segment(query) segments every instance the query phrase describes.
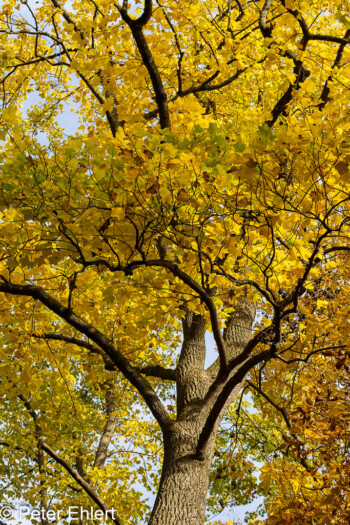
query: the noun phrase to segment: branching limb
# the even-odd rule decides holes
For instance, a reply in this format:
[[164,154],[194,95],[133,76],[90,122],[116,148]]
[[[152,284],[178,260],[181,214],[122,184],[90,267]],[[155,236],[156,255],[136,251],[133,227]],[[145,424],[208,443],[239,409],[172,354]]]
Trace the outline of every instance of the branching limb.
[[167,96],[159,71],[145,37],[142,29],[149,20],[152,14],[152,0],[145,0],[145,6],[143,14],[136,20],[132,19],[128,14],[124,6],[122,7],[117,6],[117,7],[124,22],[129,26],[142,59],[143,63],[149,74],[152,84],[159,115],[160,125],[162,129],[169,128],[171,127],[170,116],[168,107]]
[[253,367],[262,362],[269,360],[274,357],[274,353],[270,349],[259,353],[253,356],[244,363],[232,376],[224,385],[216,399],[210,412],[207,417],[198,440],[196,451],[193,458],[200,460],[205,457],[205,450],[210,437],[212,434],[221,416],[221,414],[234,388],[242,382],[247,374]]
[[344,37],[338,37],[330,35],[320,34],[314,34],[310,33],[309,29],[305,20],[301,13],[298,9],[292,9],[285,6],[285,0],[281,0],[282,5],[285,7],[286,11],[294,17],[298,23],[302,31],[303,35],[303,43],[307,43],[309,41],[314,40],[328,42],[332,42],[341,44],[346,45],[350,43],[350,40],[348,34]]
[[143,367],[138,369],[141,373],[147,376],[154,377],[165,380],[174,381],[176,381],[176,377],[175,370],[171,369],[167,369],[159,365],[148,365],[150,366]]
[[94,462],[94,467],[101,469],[104,465],[107,457],[107,453],[109,445],[113,436],[114,431],[116,424],[116,399],[113,381],[109,380],[106,385],[106,390],[105,394],[106,400],[106,407],[107,419],[102,435],[101,435],[99,443]]
[[[183,98],[191,94],[197,95],[198,93],[218,90],[222,88],[227,86],[233,82],[243,73],[248,70],[248,66],[237,70],[233,75],[219,83],[215,84],[211,84],[220,73],[220,71],[216,71],[209,77],[199,84],[200,85],[192,86],[184,90],[178,91],[174,97],[170,99],[170,103],[176,101],[179,97]],[[158,112],[158,108],[151,111],[144,114],[144,119],[149,120],[156,117],[159,111]],[[265,58],[264,59],[258,62],[263,62]]]
[[260,14],[259,23],[259,27],[264,37],[269,38],[272,36],[272,27],[267,26],[267,18],[269,11],[270,8],[272,4],[273,0],[266,0],[264,5]]
[[136,21],[136,23],[143,27],[147,24],[151,17],[153,8],[152,5],[152,0],[145,0],[144,8],[143,12],[140,16]]
[[14,295],[31,297],[39,301],[71,326],[100,346],[130,382],[138,390],[161,427],[164,428],[171,424],[171,420],[164,406],[149,383],[140,373],[116,347],[113,342],[98,330],[68,309],[46,292],[43,288],[33,285],[22,285],[10,283],[3,278],[4,282],[0,283],[0,292],[8,293]]
[[108,517],[117,525],[122,525],[122,522],[118,516],[116,516],[114,509],[109,509],[107,506],[94,490],[69,464],[50,447],[46,444],[44,440],[41,440],[40,446],[50,457],[64,468],[69,474],[82,488],[86,493],[96,504],[104,513],[106,517]]

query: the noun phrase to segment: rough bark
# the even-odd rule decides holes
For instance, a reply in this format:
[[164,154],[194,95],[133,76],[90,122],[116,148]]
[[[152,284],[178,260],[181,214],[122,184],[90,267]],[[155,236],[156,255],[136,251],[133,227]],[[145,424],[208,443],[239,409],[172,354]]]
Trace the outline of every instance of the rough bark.
[[148,525],[204,525],[207,496],[210,480],[210,472],[217,432],[220,421],[228,406],[236,397],[241,388],[241,383],[235,387],[222,412],[221,416],[209,438],[204,457],[201,461],[192,457],[195,453],[199,437],[203,428],[207,413],[196,414],[183,421],[175,421],[168,433],[164,434],[164,459],[159,489],[150,520]]
[[[221,391],[218,385],[216,396],[213,396],[210,403],[204,402],[209,389],[219,370],[219,361],[206,372],[204,368],[206,350],[204,337],[206,328],[205,320],[199,315],[188,311],[183,321],[183,344],[176,371],[178,406],[177,418],[164,433],[164,460],[159,490],[150,520],[148,525],[204,525],[206,502],[210,479],[210,470],[218,427],[227,408],[241,389],[242,382],[234,386],[208,438],[203,456],[200,460],[195,458],[198,442],[213,404]],[[227,321],[224,336],[227,348],[227,357],[229,361],[243,351],[251,336],[251,331],[255,313],[255,306],[245,298],[240,298],[235,311]],[[231,372],[227,380],[233,377],[237,369]]]
[[191,418],[190,420],[175,422],[169,433],[164,435],[164,461],[161,479],[157,497],[153,510],[149,525],[202,525],[204,521],[207,494],[214,441],[212,437],[210,451],[204,461],[200,461],[187,457],[194,451],[202,425],[201,420]]
[[176,370],[177,394],[177,415],[180,416],[185,408],[201,402],[204,398],[209,386],[207,373],[204,370],[205,357],[206,353],[205,338],[206,322],[202,317],[191,312],[188,312],[183,320],[183,344],[178,364]]
[[106,404],[107,420],[105,425],[104,430],[101,436],[95,458],[94,466],[100,469],[104,467],[107,457],[107,453],[110,442],[113,436],[114,431],[116,424],[116,407],[115,392],[113,386],[113,381],[111,380],[107,382],[106,389]]
[[235,310],[228,318],[224,332],[224,338],[227,348],[229,361],[230,360],[235,357],[243,350],[251,338],[251,331],[255,316],[255,305],[244,297],[241,297],[238,302]]

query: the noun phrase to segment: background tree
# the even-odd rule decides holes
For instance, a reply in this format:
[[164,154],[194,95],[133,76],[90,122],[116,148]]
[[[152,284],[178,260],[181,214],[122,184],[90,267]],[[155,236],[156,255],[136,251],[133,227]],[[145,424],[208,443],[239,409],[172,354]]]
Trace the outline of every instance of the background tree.
[[[149,488],[157,484],[157,472],[149,472],[161,458],[159,447],[163,440],[164,457],[157,495],[148,523],[201,525],[204,519],[211,464],[219,425],[230,403],[246,385],[275,404],[287,427],[289,450],[298,449],[299,430],[295,415],[283,403],[286,389],[300,388],[291,401],[304,406],[303,382],[317,383],[318,363],[334,372],[334,355],[345,362],[348,350],[348,317],[349,191],[348,46],[350,36],[348,6],[334,2],[207,2],[112,3],[81,0],[67,4],[46,0],[37,4],[4,2],[0,25],[2,106],[1,193],[1,387],[4,397],[2,430],[4,455],[2,469],[12,484],[1,488],[4,501],[22,496],[46,509],[76,501],[83,506],[88,499],[101,509],[117,508],[116,524],[146,516],[142,496],[134,489],[137,478]],[[79,115],[80,128],[71,135],[57,123],[66,102]],[[213,332],[218,358],[206,368],[205,331]],[[325,463],[336,481],[338,471],[320,454],[314,466],[321,473]],[[38,100],[24,115],[20,107],[33,92]],[[299,468],[310,473],[299,445]],[[274,499],[270,507],[282,513],[281,503]],[[273,426],[278,415],[265,408]],[[321,432],[316,439],[327,440],[329,436]],[[331,402],[322,391],[323,404]],[[310,363],[300,370],[295,363]],[[292,462],[277,467],[291,469]],[[262,489],[269,490],[263,475]],[[147,407],[151,420],[143,418]]]

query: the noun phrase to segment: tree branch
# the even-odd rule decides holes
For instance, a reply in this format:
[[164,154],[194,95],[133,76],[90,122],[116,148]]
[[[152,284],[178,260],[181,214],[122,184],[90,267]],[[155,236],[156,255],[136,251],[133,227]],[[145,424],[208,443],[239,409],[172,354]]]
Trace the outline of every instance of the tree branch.
[[115,515],[114,509],[109,509],[107,506],[94,490],[73,468],[61,457],[42,440],[41,439],[40,445],[43,450],[55,461],[62,466],[79,485],[83,488],[86,493],[96,504],[105,514],[106,518],[107,516],[117,525],[123,525],[119,517]]
[[235,386],[239,385],[244,379],[246,375],[253,367],[262,362],[269,360],[274,357],[274,353],[269,350],[267,350],[253,356],[244,363],[225,384],[216,399],[212,408],[207,417],[201,433],[199,437],[195,453],[193,459],[203,460],[205,453],[205,449],[209,439],[220,417],[220,415]]
[[6,282],[0,283],[0,292],[8,293],[12,295],[28,296],[39,301],[62,319],[101,347],[124,375],[139,392],[161,427],[166,428],[171,424],[171,420],[164,406],[146,379],[140,373],[116,347],[112,341],[91,325],[85,321],[48,294],[43,288],[33,285],[22,285]]
[[103,265],[108,268],[111,272],[121,271],[128,275],[135,269],[143,266],[154,267],[162,267],[167,269],[175,276],[197,293],[197,294],[206,306],[210,315],[211,324],[220,359],[220,363],[223,370],[226,370],[227,366],[227,360],[226,345],[222,335],[215,305],[212,299],[205,289],[178,267],[178,264],[167,260],[155,259],[143,261],[139,260],[133,261],[126,266],[118,265],[112,265],[103,259],[97,259],[93,261],[78,261],[86,267],[90,266]]
[[143,27],[143,26],[147,24],[150,19],[152,15],[152,0],[145,0],[145,3],[143,12],[139,18],[135,21],[138,24]]
[[[319,104],[319,108],[322,110],[325,106],[328,101],[329,101],[329,97],[330,91],[329,84],[333,79],[331,74],[330,74],[327,79],[323,87],[322,92],[320,98],[323,101]],[[342,43],[339,47],[334,61],[332,67],[332,71],[336,66],[337,68],[340,64],[342,57],[346,44]],[[345,38],[348,39],[350,38],[350,29],[347,29],[346,33],[345,34]]]
[[159,365],[148,365],[148,366],[141,368],[138,369],[141,373],[145,375],[171,381],[176,381],[176,375],[175,370],[171,369],[167,369]]
[[105,352],[98,347],[86,341],[73,337],[65,336],[60,334],[52,333],[47,333],[42,335],[32,334],[32,337],[40,339],[49,340],[53,340],[65,342],[71,344],[73,344],[86,349],[90,352],[99,354],[103,358],[105,365],[105,369],[110,371],[115,370],[115,366],[113,362],[108,356]]
[[143,26],[147,23],[151,16],[152,12],[152,0],[145,0],[145,8],[143,13],[139,19],[133,20],[128,14],[124,6],[121,9],[118,5],[117,7],[124,22],[129,26],[142,59],[143,63],[149,74],[155,95],[155,98],[159,114],[160,125],[162,129],[169,128],[170,130],[171,125],[166,92],[157,66],[142,30]]
[[[270,398],[266,393],[262,391],[262,389],[258,387],[249,381],[246,383],[266,399],[266,401],[278,411],[280,412],[289,430],[291,430],[292,426],[290,422],[285,409],[281,407]],[[312,469],[304,457],[300,457],[300,463],[307,471],[311,471]],[[293,439],[297,440],[298,436],[293,432],[290,433]]]
[[268,27],[266,22],[269,10],[272,4],[273,0],[266,0],[266,1],[261,11],[259,21],[259,27],[264,37],[269,38],[272,36],[272,26]]
[[99,443],[94,462],[94,467],[100,469],[104,466],[107,456],[108,447],[112,438],[116,424],[116,404],[115,393],[112,381],[108,381],[106,386],[107,386],[105,394],[106,398],[106,407],[107,419],[102,435],[101,435]]
[[291,424],[287,416],[286,410],[278,405],[265,393],[259,388],[251,382],[247,380],[247,385],[252,388],[265,398],[268,402],[272,406],[278,411],[282,414],[284,420],[288,428],[290,429],[292,425]]
[[292,59],[295,65],[294,70],[296,76],[295,80],[293,84],[291,83],[285,92],[280,98],[275,105],[272,111],[272,117],[267,123],[268,127],[272,127],[280,116],[284,114],[290,101],[292,100],[293,96],[293,91],[300,89],[300,84],[306,80],[310,75],[310,71],[306,69],[301,60],[298,60],[295,54],[291,51],[288,50],[284,52],[284,55]]
[[220,327],[216,309],[214,302],[205,289],[179,268],[177,264],[162,260],[160,265],[169,269],[173,275],[178,277],[193,290],[195,291],[206,305],[209,312],[213,333],[219,354],[220,362],[222,370],[227,370],[227,351],[226,344],[223,338]]

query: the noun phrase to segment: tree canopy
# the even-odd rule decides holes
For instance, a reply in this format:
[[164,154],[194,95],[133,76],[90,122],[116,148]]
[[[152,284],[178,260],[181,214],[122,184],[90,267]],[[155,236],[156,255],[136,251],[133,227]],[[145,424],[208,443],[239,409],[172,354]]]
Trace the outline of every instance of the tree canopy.
[[[69,523],[68,506],[116,511],[109,519],[116,524],[203,525],[209,487],[207,519],[230,503],[242,504],[261,494],[266,497],[262,515],[251,517],[251,523],[284,524],[346,524],[349,520],[349,250],[350,122],[349,118],[350,4],[331,1],[172,0],[116,3],[104,0],[18,2],[11,0],[2,3],[0,21],[1,140],[0,145],[0,248],[1,336],[0,359],[2,477],[1,500],[12,505],[21,499],[41,511],[41,524],[49,523],[48,510],[63,509],[61,519]],[[208,366],[207,330],[213,333],[217,358]],[[59,123],[64,111],[79,119],[77,131]],[[147,503],[146,492],[156,494],[155,505]]]

